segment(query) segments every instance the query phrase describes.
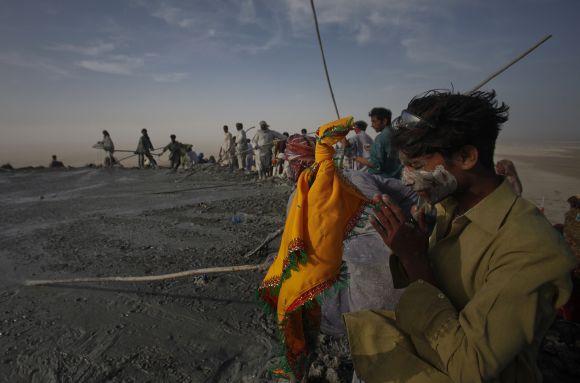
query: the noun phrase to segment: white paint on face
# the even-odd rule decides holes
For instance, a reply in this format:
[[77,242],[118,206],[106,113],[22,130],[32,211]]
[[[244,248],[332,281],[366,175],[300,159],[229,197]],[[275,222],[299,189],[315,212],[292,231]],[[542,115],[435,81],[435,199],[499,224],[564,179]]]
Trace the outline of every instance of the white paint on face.
[[404,168],[402,176],[402,181],[405,185],[410,186],[415,192],[422,192],[426,194],[425,199],[431,204],[435,204],[439,202],[455,192],[458,184],[456,178],[441,165],[438,165],[434,171],[416,170],[410,169],[407,167]]

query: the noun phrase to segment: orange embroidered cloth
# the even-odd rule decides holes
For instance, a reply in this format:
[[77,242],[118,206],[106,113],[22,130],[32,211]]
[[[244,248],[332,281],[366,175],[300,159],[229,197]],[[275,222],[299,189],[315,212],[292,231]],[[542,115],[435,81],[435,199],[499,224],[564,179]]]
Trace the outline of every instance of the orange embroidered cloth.
[[304,361],[309,352],[306,332],[319,324],[319,307],[314,299],[337,282],[339,278],[342,262],[343,241],[346,235],[353,227],[366,200],[358,191],[344,180],[335,168],[333,161],[334,150],[332,145],[343,139],[352,128],[353,117],[346,117],[322,126],[317,130],[317,140],[314,165],[302,172],[297,182],[295,194],[288,213],[278,255],[268,272],[258,291],[260,296],[276,313],[286,349],[286,371],[276,371],[280,374],[293,373],[297,378],[301,378]]

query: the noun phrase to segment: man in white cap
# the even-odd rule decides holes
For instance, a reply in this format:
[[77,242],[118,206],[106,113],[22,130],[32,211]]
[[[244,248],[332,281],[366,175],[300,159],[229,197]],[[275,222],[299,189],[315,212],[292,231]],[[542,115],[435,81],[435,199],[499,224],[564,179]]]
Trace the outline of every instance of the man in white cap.
[[286,136],[278,132],[269,129],[269,125],[264,121],[259,121],[260,128],[252,139],[252,142],[257,153],[256,159],[256,163],[258,170],[259,179],[264,179],[269,175],[271,175],[272,169],[272,151],[274,139],[285,140]]

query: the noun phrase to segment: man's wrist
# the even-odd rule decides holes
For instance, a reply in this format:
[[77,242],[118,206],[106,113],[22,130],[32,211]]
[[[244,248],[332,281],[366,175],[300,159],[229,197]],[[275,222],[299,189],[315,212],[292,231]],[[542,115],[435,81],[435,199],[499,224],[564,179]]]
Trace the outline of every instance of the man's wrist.
[[409,283],[412,283],[419,280],[422,280],[432,285],[433,286],[438,288],[438,284],[435,277],[430,269],[426,269],[428,270],[422,270],[410,272],[407,272],[409,281]]
[[417,261],[408,266],[404,264],[410,283],[418,280],[422,280],[427,282],[436,287],[438,287],[438,283],[430,266],[426,261]]
[[410,283],[411,283],[420,279],[429,283],[436,287],[438,286],[436,279],[427,259],[427,255],[425,251],[418,250],[416,251],[408,252],[403,255],[399,253],[398,255],[407,274]]

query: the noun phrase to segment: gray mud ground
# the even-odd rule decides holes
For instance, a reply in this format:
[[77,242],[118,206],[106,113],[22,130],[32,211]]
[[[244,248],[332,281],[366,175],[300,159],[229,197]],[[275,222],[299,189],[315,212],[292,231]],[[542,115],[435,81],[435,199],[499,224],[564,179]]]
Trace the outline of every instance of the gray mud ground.
[[[276,250],[277,243],[248,260],[243,255],[283,224],[283,217],[290,187],[278,181],[255,183],[247,176],[204,165],[187,178],[164,170],[115,169],[111,171],[89,168],[63,171],[27,170],[0,173],[0,382],[265,382],[270,380],[268,371],[279,350],[272,320],[263,314],[255,298],[255,290],[263,275],[255,271],[216,275],[164,282],[123,284],[119,283],[26,287],[20,283],[25,279],[44,279],[82,276],[151,275],[215,266],[259,263]],[[551,331],[541,360],[548,382],[577,381],[580,363],[578,326],[562,324]],[[349,381],[352,368],[344,340],[321,337],[321,352],[309,373],[310,381]],[[241,223],[231,223],[234,215],[241,217]]]
[[[148,381],[195,382],[253,382],[267,380],[268,363],[278,352],[272,324],[256,303],[255,289],[262,277],[261,273],[253,271],[154,283],[130,284],[117,283],[46,287],[23,287],[21,281],[28,278],[62,278],[79,276],[132,275],[160,274],[204,267],[260,263],[267,254],[266,250],[248,260],[242,256],[283,224],[283,213],[291,187],[278,182],[252,183],[247,175],[231,174],[212,166],[203,166],[182,182],[174,182],[184,177],[167,171],[82,169],[63,171],[34,170],[0,174],[0,370],[0,382],[144,382]],[[236,214],[243,217],[241,223],[232,223],[231,218]],[[162,193],[192,188],[206,188],[173,193]],[[268,251],[275,251],[275,242]]]

